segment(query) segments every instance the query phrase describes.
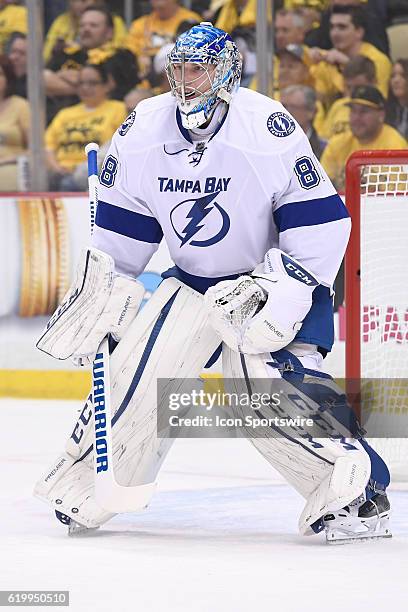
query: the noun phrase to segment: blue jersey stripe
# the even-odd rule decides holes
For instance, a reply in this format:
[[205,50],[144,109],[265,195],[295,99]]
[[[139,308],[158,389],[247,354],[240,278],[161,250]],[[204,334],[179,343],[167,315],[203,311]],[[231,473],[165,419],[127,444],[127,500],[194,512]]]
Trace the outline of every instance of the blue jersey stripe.
[[283,205],[274,212],[274,219],[279,232],[283,232],[289,229],[306,226],[318,225],[350,217],[343,202],[338,194],[334,194],[330,196],[304,201],[288,203]]
[[103,201],[99,201],[96,214],[96,224],[97,226],[128,237],[137,240],[148,243],[160,243],[163,233],[160,225],[155,218],[125,209],[108,203]]

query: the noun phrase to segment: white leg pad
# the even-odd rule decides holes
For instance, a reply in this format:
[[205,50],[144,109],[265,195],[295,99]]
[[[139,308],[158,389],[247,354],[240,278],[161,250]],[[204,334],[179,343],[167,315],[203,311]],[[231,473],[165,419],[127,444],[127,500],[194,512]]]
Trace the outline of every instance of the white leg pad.
[[[123,486],[133,486],[154,483],[158,472],[173,440],[157,438],[157,378],[172,379],[172,391],[179,391],[185,378],[198,378],[205,364],[219,345],[219,339],[210,326],[202,295],[172,277],[164,281],[133,322],[111,357],[111,397],[113,416],[113,449],[115,478]],[[54,472],[56,464],[62,460],[56,461],[35,487],[35,495],[44,499],[56,509],[74,518],[77,522],[90,527],[98,526],[113,516],[97,506],[93,493],[94,486],[93,465],[93,421],[88,400],[67,444],[64,465]],[[162,312],[167,303],[167,313],[164,317]]]
[[[369,480],[371,466],[369,456],[358,442],[351,438],[341,440],[319,437],[309,439],[297,436],[285,435],[266,428],[264,437],[255,437],[252,429],[248,428],[245,433],[249,440],[272,466],[307,500],[305,508],[299,520],[299,529],[302,534],[313,533],[308,527],[329,510],[338,510],[357,498],[364,490]],[[247,355],[243,357],[223,344],[223,372],[226,379],[233,379],[234,391],[240,393],[248,390],[247,380],[253,383],[258,379],[281,378],[279,370],[271,368],[266,364],[272,360],[271,354]],[[286,416],[295,417],[299,412],[299,408],[288,399],[285,405]],[[294,393],[297,398],[302,398],[302,392],[294,387]],[[309,404],[313,400],[304,396]],[[260,390],[252,387],[252,393]]]

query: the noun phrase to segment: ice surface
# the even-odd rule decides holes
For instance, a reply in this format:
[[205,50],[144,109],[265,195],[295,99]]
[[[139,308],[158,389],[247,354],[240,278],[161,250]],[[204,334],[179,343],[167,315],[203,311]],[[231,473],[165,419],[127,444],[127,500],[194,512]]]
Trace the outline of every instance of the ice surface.
[[0,441],[1,474],[0,555],[1,562],[0,589],[53,589],[70,590],[70,611],[196,612],[320,612],[400,611],[407,609],[408,584],[408,491],[394,489],[390,494],[393,510],[393,539],[333,547],[325,546],[323,535],[307,538],[298,535],[296,523],[304,502],[245,440],[176,440],[161,473],[159,491],[148,510],[141,514],[123,515],[114,519],[93,535],[86,538],[67,538],[65,527],[55,520],[51,509],[31,496],[34,482],[60,451],[80,404],[72,402],[5,400],[0,401],[1,424]]

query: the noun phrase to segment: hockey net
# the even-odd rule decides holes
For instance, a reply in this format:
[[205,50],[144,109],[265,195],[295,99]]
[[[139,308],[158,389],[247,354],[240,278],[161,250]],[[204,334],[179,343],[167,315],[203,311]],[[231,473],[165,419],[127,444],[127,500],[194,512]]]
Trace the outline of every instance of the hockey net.
[[359,406],[363,423],[367,423],[368,432],[375,432],[375,437],[369,440],[389,464],[393,481],[408,481],[408,241],[408,151],[386,151],[358,151],[349,158],[346,169],[346,203],[352,218],[353,229],[346,257],[346,377],[348,382],[361,379],[362,399]]

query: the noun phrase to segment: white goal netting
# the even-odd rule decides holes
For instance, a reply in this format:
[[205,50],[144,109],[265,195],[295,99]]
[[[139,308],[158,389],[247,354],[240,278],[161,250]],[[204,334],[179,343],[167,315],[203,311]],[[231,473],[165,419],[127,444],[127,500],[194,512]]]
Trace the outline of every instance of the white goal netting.
[[[361,168],[360,209],[360,333],[359,343],[361,379],[370,379],[364,386],[362,409],[363,423],[369,414],[368,430],[375,433],[375,438],[369,440],[390,464],[393,480],[408,480],[408,171],[408,151],[406,163],[399,163],[391,157],[389,165],[365,165]],[[355,344],[357,339],[348,335],[347,341]]]

